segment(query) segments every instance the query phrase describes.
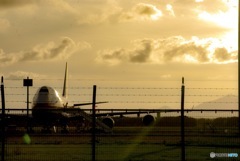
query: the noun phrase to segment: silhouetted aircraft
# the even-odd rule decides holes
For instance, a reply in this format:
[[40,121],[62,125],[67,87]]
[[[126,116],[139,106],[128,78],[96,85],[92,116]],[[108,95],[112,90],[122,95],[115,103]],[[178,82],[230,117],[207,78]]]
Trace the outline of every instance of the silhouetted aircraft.
[[[26,114],[12,114],[8,113],[4,115],[7,119],[8,117],[7,122],[13,122],[12,121],[17,124],[21,124],[21,122],[28,122],[27,128],[31,130],[31,127],[40,126],[43,132],[51,132],[52,130],[56,132],[56,127],[61,126],[61,131],[65,133],[68,132],[68,126],[69,122],[73,121],[78,124],[86,125],[92,122],[92,114],[83,109],[78,107],[81,106],[91,105],[94,103],[85,103],[75,104],[72,106],[68,106],[67,95],[67,87],[68,67],[66,62],[64,79],[62,95],[58,95],[60,94],[53,88],[48,86],[43,86],[39,88],[34,97],[32,104],[31,115],[27,116]],[[96,113],[94,116],[98,118],[101,117],[101,119],[96,119],[96,126],[102,130],[106,132],[111,132],[114,125],[114,120],[111,116],[119,115],[120,116],[132,114],[137,114],[138,116],[143,113],[145,114],[142,119],[143,125],[151,125],[155,121],[155,117],[150,113],[154,113],[179,112],[181,111],[180,107],[179,109],[111,109],[97,109],[103,111],[100,113]],[[204,112],[204,111],[208,112],[212,111],[213,112],[238,112],[238,110],[232,109],[233,110],[227,109],[226,110],[220,109],[185,109],[184,111],[188,113],[193,111]],[[18,109],[5,109],[8,111],[20,110]],[[106,102],[96,102],[95,104],[108,103]],[[2,112],[0,116],[2,119]]]
[[[43,126],[42,132],[52,132],[51,127],[56,133],[56,125],[61,125],[62,129],[62,132],[68,132],[68,122],[72,120],[76,120],[80,122],[92,122],[92,114],[87,113],[82,109],[77,106],[92,105],[94,103],[85,103],[75,104],[72,106],[68,106],[67,95],[67,87],[68,67],[66,62],[64,79],[62,95],[60,96],[58,92],[54,88],[47,86],[43,86],[39,88],[35,95],[33,99],[32,105],[31,114],[27,119],[27,115],[7,114],[6,115],[7,118],[19,120],[19,119],[23,119],[28,120],[28,127],[37,126]],[[94,115],[97,117],[102,117],[101,120],[96,119],[96,125],[101,128],[106,132],[109,132],[114,125],[114,119],[110,116],[119,115],[134,114],[147,113],[143,118],[143,124],[148,125],[155,121],[155,118],[146,111],[122,111],[124,112],[119,112],[97,113]],[[106,102],[96,102],[95,104],[108,103]]]

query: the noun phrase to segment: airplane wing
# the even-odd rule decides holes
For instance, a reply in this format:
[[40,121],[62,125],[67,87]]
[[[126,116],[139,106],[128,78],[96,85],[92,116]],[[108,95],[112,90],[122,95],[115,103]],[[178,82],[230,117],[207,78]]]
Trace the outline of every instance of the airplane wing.
[[[47,125],[53,125],[59,122],[56,120],[60,119],[75,120],[77,121],[84,118],[89,121],[93,120],[92,119],[92,109],[71,108],[67,108],[63,109],[57,109],[53,110],[51,117],[45,117],[39,120],[40,119],[36,119],[30,115],[29,114],[29,119],[26,114],[26,109],[19,109],[15,110],[14,113],[17,113],[17,110],[18,110],[19,114],[12,114],[7,113],[6,112],[5,117],[9,121],[5,120],[10,124],[18,124],[24,126],[30,121],[32,125]],[[101,121],[97,121],[98,124],[104,127],[104,126],[108,126],[112,128],[114,124],[114,120],[110,117],[118,115],[119,116],[135,114],[139,115],[144,113],[146,114],[143,118],[143,123],[146,125],[155,120],[151,113],[161,113],[176,112],[180,113],[182,111],[179,109],[97,109],[95,115],[97,117],[103,117],[102,121],[107,125],[103,125]],[[184,112],[190,112],[194,111],[203,112],[236,112],[239,110],[231,109],[226,110],[218,109],[185,109]],[[2,113],[0,113],[0,122],[2,118]],[[11,111],[11,109],[7,109],[7,111]],[[105,120],[106,122],[103,121]]]
[[[75,104],[73,105],[74,107],[79,106],[92,105],[94,103],[78,103],[80,104]],[[97,102],[94,104],[100,104],[107,103],[109,102]]]
[[[96,116],[102,116],[111,115],[109,116],[124,114],[129,114],[148,113],[160,113],[177,112],[181,112],[181,110],[179,109],[125,109],[121,108],[123,109],[96,109]],[[26,109],[6,109],[7,112],[5,112],[5,117],[26,117]],[[72,113],[77,113],[80,111],[84,111],[89,113],[90,116],[91,114],[92,109],[91,108],[85,109],[70,107],[69,108],[55,109],[49,109],[50,112],[51,111],[61,112]],[[239,110],[235,109],[185,109],[184,112],[236,112]],[[93,103],[85,103],[81,104],[74,104],[78,106],[90,105]],[[0,108],[0,119],[2,116],[2,111]],[[95,104],[102,103],[107,103],[105,102],[99,102]],[[48,111],[48,109],[42,109],[47,111]],[[13,112],[15,113],[9,113],[9,111]],[[31,117],[31,114],[28,115]],[[31,110],[32,109],[28,110],[31,111]]]
[[[181,109],[96,109],[95,117],[108,116],[128,115],[137,114],[143,114],[160,113],[166,113],[173,112],[180,113],[181,111]],[[226,109],[228,110],[222,109],[185,109],[184,111],[185,113],[192,112],[227,112],[236,112],[239,110],[233,109]],[[91,117],[92,115],[92,109],[85,109],[75,108],[73,109],[80,110],[86,112],[88,111],[88,113]],[[77,112],[76,110],[75,112]]]
[[[180,113],[182,111],[179,109],[96,109],[95,117],[110,116],[119,116],[137,114],[144,114],[159,113],[163,113],[176,112]],[[59,109],[53,110],[56,115],[61,118],[66,118],[71,119],[88,116],[88,117],[92,117],[92,109],[71,108],[70,108],[65,108],[67,109]],[[7,109],[5,110],[9,111],[13,110],[15,112],[14,114],[8,113],[5,114],[5,118],[9,119],[20,120],[27,120],[28,118],[27,119],[26,109]],[[231,109],[226,110],[218,109],[187,109],[183,110],[187,113],[190,112],[229,112],[235,112],[239,110]],[[30,113],[28,117],[32,119],[32,115]],[[0,121],[2,117],[2,113],[0,113]],[[85,104],[89,105],[88,103]],[[98,102],[101,103],[103,102]]]
[[148,114],[152,113],[165,112],[178,112],[181,110],[169,109],[171,110],[167,109],[158,110],[156,109],[111,109],[113,110],[105,109],[97,109],[97,111],[109,111],[111,112],[106,112],[96,113],[95,115],[96,117],[105,116],[114,116],[118,115],[121,116],[125,115],[140,114]]
[[[120,115],[120,116],[124,115],[139,114],[146,113],[150,113],[148,112],[140,111],[142,112],[116,112],[102,113],[96,113],[95,115],[96,117],[107,116],[113,116]],[[92,114],[91,115],[92,117]]]
[[[158,113],[165,112],[163,113],[172,112],[179,112],[182,110],[178,109],[159,109],[161,110],[155,109],[96,109],[95,115],[96,117],[109,116],[118,116],[129,115],[138,114],[136,115],[145,114]],[[65,109],[62,115],[65,117],[72,118],[73,118],[85,115],[86,114],[91,117],[92,117],[92,109],[88,109],[74,108],[68,108],[66,109]],[[89,105],[88,103],[85,104]]]

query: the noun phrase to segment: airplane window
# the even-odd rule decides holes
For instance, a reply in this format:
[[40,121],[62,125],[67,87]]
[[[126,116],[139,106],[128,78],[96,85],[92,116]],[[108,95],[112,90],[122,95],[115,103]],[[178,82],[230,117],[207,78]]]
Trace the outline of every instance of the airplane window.
[[42,88],[41,87],[40,92],[44,92],[48,93],[49,92],[47,88]]

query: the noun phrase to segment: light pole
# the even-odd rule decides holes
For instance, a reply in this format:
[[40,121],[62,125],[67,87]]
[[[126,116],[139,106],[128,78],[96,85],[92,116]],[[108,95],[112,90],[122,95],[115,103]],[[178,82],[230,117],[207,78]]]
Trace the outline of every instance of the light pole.
[[23,81],[23,86],[26,86],[27,88],[27,103],[26,101],[27,105],[27,132],[29,132],[29,102],[30,104],[29,99],[29,86],[32,86],[33,84],[33,82],[31,78],[30,80],[28,76],[26,80],[25,78]]

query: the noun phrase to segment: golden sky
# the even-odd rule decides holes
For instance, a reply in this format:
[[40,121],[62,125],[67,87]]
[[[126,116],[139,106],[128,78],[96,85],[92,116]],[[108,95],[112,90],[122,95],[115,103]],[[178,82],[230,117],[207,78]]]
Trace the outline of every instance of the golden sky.
[[36,78],[48,78],[53,77],[62,78],[65,62],[69,62],[69,71],[71,79],[90,79],[121,80],[125,81],[132,80],[149,81],[168,80],[180,80],[182,76],[189,80],[237,80],[237,35],[238,5],[236,0],[121,0],[6,0],[1,0],[0,7],[0,74],[8,78],[20,78],[28,76]]

